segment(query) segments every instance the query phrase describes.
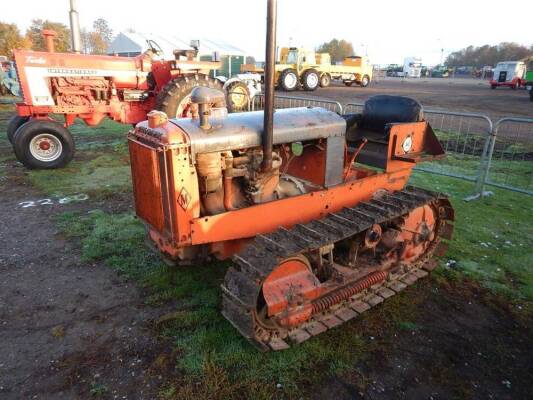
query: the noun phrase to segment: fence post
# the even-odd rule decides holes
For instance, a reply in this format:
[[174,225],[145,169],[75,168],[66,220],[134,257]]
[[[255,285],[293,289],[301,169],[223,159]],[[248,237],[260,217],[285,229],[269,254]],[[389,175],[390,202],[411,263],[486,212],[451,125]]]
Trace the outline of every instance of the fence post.
[[495,144],[498,124],[495,126],[491,123],[489,127],[489,134],[485,142],[480,163],[478,175],[476,181],[475,189],[473,194],[463,199],[466,201],[470,201],[495,194],[491,191],[484,191],[491,162]]

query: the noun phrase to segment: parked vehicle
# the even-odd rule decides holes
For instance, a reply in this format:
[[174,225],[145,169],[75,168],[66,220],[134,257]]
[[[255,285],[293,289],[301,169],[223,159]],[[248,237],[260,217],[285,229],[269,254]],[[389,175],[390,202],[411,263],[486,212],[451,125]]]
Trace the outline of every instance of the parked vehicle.
[[430,76],[434,78],[445,78],[449,76],[449,70],[447,66],[443,65],[438,65],[434,67],[431,70]]
[[331,79],[340,80],[347,86],[352,86],[354,83],[362,87],[367,87],[373,78],[373,67],[370,63],[368,57],[358,56],[351,56],[344,59],[341,65],[332,65],[330,61],[329,64],[322,64],[321,68],[322,78],[325,74],[330,75]]
[[[15,105],[17,113],[10,121],[7,128],[7,134],[18,160],[29,168],[62,168],[71,161],[75,151],[74,139],[67,128],[78,118],[90,126],[96,126],[106,117],[125,124],[134,124],[146,119],[148,113],[155,109],[166,112],[170,117],[185,116],[192,114],[190,97],[192,89],[197,86],[205,86],[222,89],[220,82],[209,77],[210,71],[220,68],[220,62],[197,61],[197,50],[175,50],[175,60],[161,60],[160,47],[154,42],[149,40],[150,50],[136,57],[105,56],[55,52],[53,38],[56,32],[44,30],[43,34],[47,44],[48,52],[39,52],[15,49],[14,54],[19,80],[23,95],[23,101]],[[52,119],[52,115],[64,117],[64,124]]]
[[[319,87],[320,81],[320,75],[316,68],[317,64],[315,52],[304,49],[292,48],[283,47],[280,51],[280,60],[275,66],[275,71],[274,80],[278,88],[288,91],[297,90],[301,85],[305,91],[314,91]],[[241,73],[252,73],[259,74],[262,78],[264,74],[264,69],[254,64],[243,64],[241,67]]]
[[257,95],[261,94],[262,76],[258,73],[248,72],[250,73],[241,73],[227,80],[224,84],[223,88],[226,93],[226,101],[229,112],[233,112],[244,111],[248,109],[249,102],[253,100]]
[[415,78],[419,78],[421,77],[422,67],[422,62],[421,58],[415,57],[408,57],[404,59],[403,72],[403,77]]
[[500,86],[510,87],[512,89],[516,89],[525,84],[524,75],[525,75],[526,67],[525,63],[521,61],[505,61],[503,62],[499,62],[494,69],[493,77],[490,81],[491,89],[495,89]]
[[398,64],[391,64],[387,67],[386,72],[386,76],[391,77],[398,77],[403,76],[403,66],[402,66]]
[[[372,81],[372,68],[367,58],[358,56],[346,57],[340,65],[332,65],[329,53],[316,53],[307,49],[290,47],[292,48],[283,47],[280,52],[280,60],[275,66],[275,80],[277,87],[286,91],[292,91],[297,89],[301,86],[304,90],[313,91],[320,87],[328,87],[333,79],[340,80],[346,85],[351,86],[355,84],[365,87]],[[264,74],[264,68],[259,68],[253,64],[245,64],[241,66],[241,72],[250,73]]]
[[528,91],[530,100],[531,101],[533,102],[533,56],[532,56],[525,59],[524,62],[526,66],[526,67],[525,78],[524,76],[526,90]]
[[386,75],[390,77],[399,77],[420,78],[422,74],[423,67],[421,58],[415,57],[405,57],[403,65],[395,64],[390,64],[387,70]]

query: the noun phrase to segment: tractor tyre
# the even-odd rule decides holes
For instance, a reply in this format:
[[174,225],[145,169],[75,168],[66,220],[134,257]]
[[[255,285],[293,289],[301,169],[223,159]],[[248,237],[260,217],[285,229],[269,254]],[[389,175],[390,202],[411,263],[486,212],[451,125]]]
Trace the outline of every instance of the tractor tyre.
[[315,91],[319,86],[320,81],[318,72],[314,69],[310,69],[306,71],[305,71],[302,78],[302,84],[303,88],[307,91]]
[[346,86],[351,87],[354,83],[356,81],[345,81],[343,82]]
[[248,110],[249,106],[250,98],[250,92],[247,85],[243,82],[236,81],[229,84],[226,88],[226,102],[229,112],[242,112]]
[[368,86],[370,83],[370,77],[368,75],[364,75],[360,83],[360,86],[364,88]]
[[298,76],[296,70],[290,68],[285,70],[281,73],[279,80],[279,84],[282,89],[286,91],[293,91],[297,88],[298,84]]
[[33,119],[24,124],[17,129],[13,139],[13,145],[17,159],[25,166],[30,169],[52,169],[61,168],[68,164],[73,158],[75,151],[75,146],[73,138],[68,129],[59,123],[51,120],[41,120]]
[[320,80],[320,87],[324,88],[330,86],[331,82],[331,77],[329,74],[325,73],[321,75]]
[[191,117],[191,103],[190,99],[192,90],[196,87],[201,86],[207,87],[223,91],[222,84],[217,80],[213,79],[206,75],[202,74],[193,74],[195,75],[182,76],[168,82],[157,96],[155,108],[166,113],[169,118]]
[[14,136],[18,128],[24,124],[29,121],[29,117],[24,117],[17,115],[13,115],[15,116],[11,117],[8,123],[6,130],[7,137],[10,143],[13,144],[14,138]]

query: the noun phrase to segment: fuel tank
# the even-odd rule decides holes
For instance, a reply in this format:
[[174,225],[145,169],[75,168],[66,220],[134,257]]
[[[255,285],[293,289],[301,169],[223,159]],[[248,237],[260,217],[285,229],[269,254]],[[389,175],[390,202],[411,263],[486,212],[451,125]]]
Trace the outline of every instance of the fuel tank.
[[[214,114],[210,120],[211,128],[207,130],[200,128],[199,120],[190,118],[170,119],[171,123],[177,126],[188,136],[193,158],[196,154],[246,149],[261,146],[263,130],[263,110],[255,112],[235,113],[227,115],[223,113],[219,118]],[[334,138],[343,143],[346,130],[346,121],[337,114],[320,107],[302,107],[276,110],[274,114],[274,124],[273,141],[274,145],[310,140]]]

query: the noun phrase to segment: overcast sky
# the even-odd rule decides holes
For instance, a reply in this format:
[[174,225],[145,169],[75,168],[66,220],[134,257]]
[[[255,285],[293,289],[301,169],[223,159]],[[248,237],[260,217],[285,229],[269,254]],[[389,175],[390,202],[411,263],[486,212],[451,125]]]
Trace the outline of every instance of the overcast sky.
[[[507,40],[529,45],[533,44],[533,22],[528,20],[533,14],[533,0],[515,0],[511,2],[460,0],[359,1],[353,0],[278,0],[278,46],[289,45],[313,48],[334,37],[351,41],[357,54],[368,54],[373,64],[402,63],[405,56],[421,56],[425,65],[439,64],[442,47],[445,54],[469,45],[496,44]],[[263,61],[265,34],[266,0],[78,0],[81,27],[90,27],[94,19],[102,17],[108,20],[115,33],[131,28],[141,32],[163,34],[172,34],[189,38],[202,37],[223,40],[242,49]],[[12,2],[4,1],[0,21],[16,23],[24,32],[33,17],[68,23],[69,0],[16,0]]]

